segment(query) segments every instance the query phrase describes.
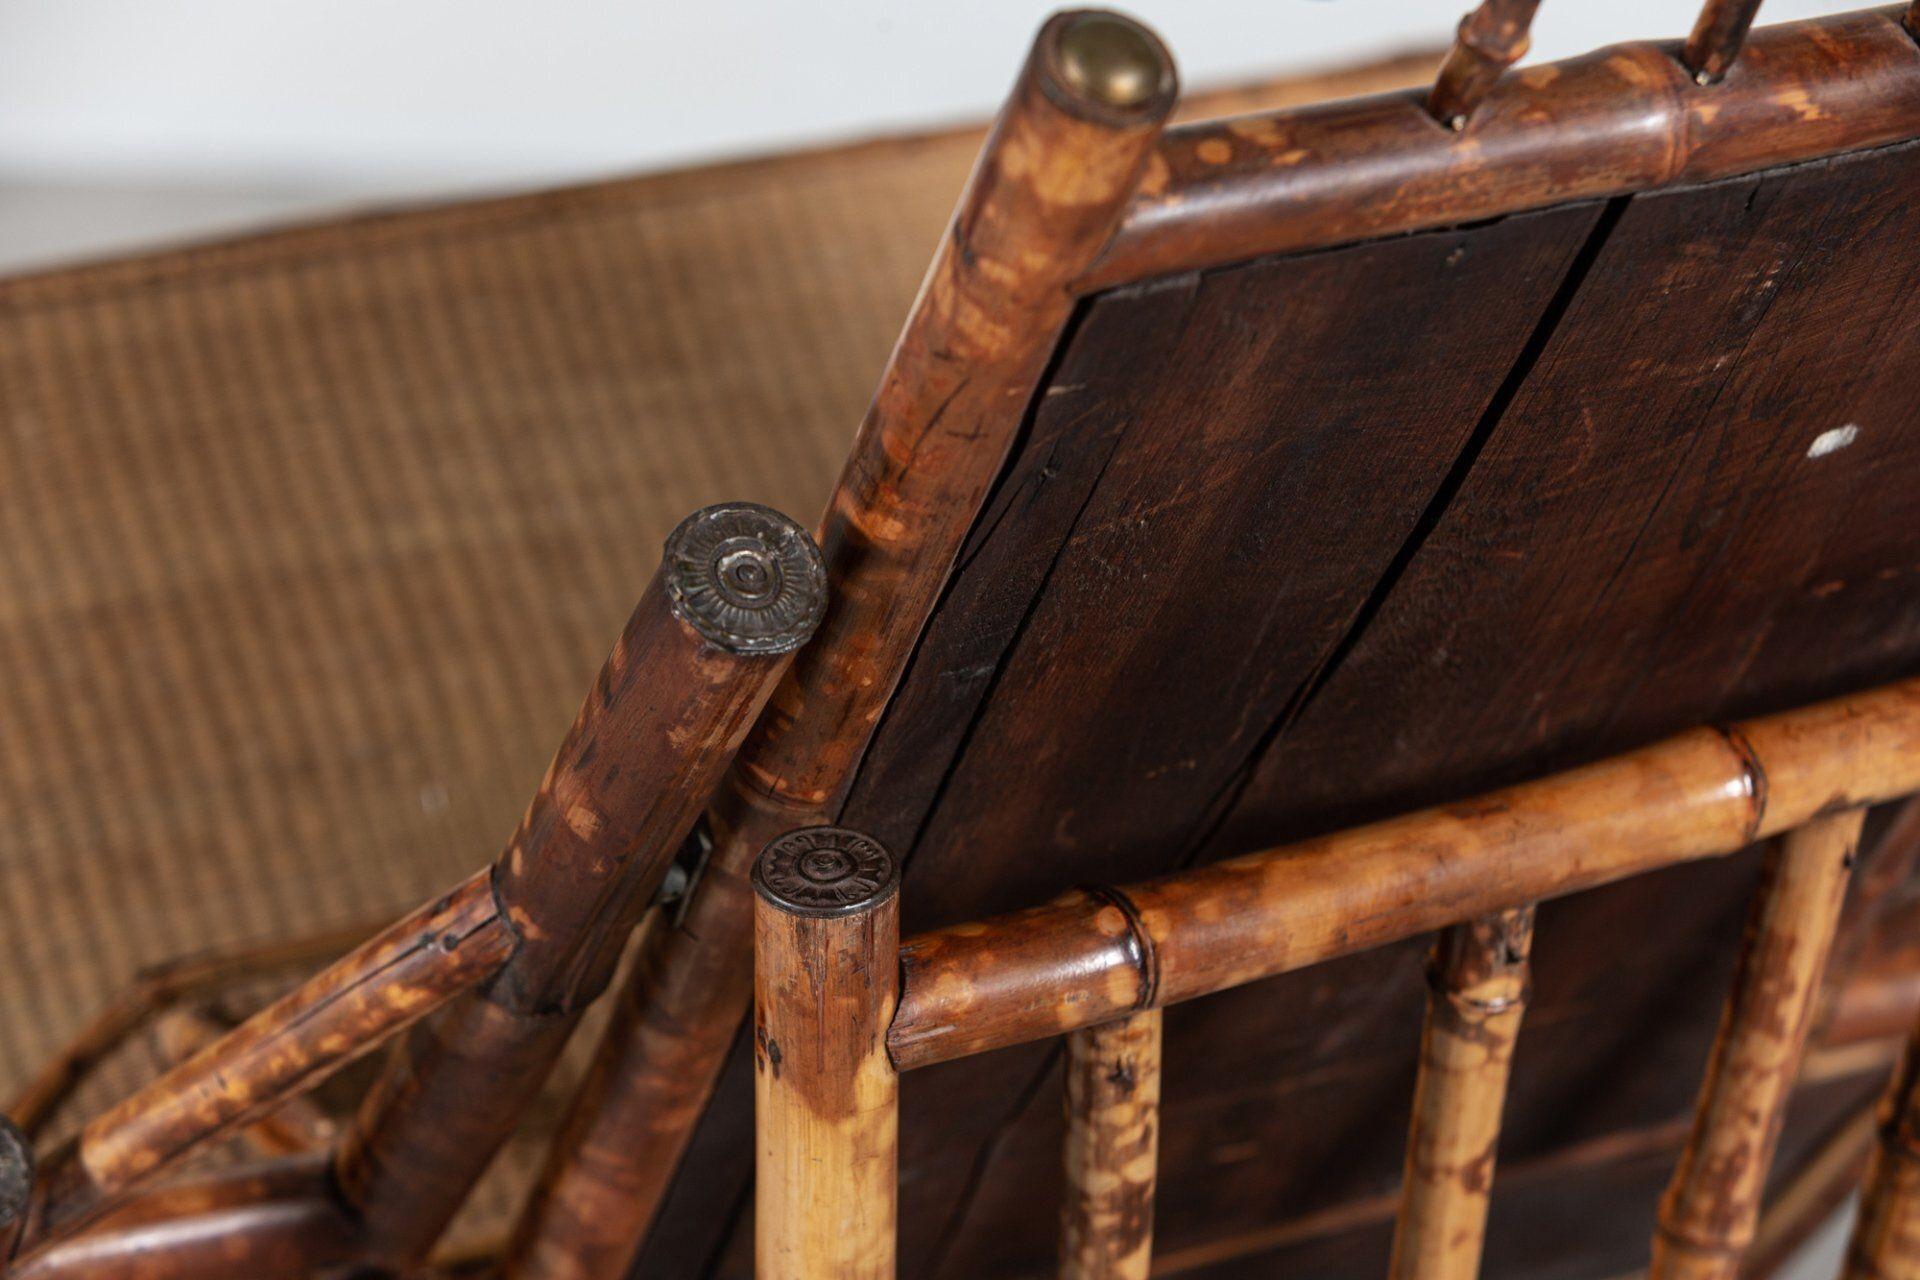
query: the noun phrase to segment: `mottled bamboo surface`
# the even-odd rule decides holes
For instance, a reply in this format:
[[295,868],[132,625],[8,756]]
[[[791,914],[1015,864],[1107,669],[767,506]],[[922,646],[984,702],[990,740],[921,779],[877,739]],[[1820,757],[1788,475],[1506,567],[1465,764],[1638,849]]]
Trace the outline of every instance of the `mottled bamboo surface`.
[[[714,500],[759,500],[811,522],[824,500],[981,137],[966,129],[551,192],[359,218],[0,282],[0,919],[0,1096],[7,1096],[143,967],[194,950],[396,915],[482,863],[507,833],[678,517]],[[1193,99],[1187,117],[1234,113],[1424,83],[1438,55],[1424,55]],[[93,1111],[154,1067],[143,1039],[77,1099]],[[509,1150],[500,1179],[524,1177],[541,1148],[537,1132]]]

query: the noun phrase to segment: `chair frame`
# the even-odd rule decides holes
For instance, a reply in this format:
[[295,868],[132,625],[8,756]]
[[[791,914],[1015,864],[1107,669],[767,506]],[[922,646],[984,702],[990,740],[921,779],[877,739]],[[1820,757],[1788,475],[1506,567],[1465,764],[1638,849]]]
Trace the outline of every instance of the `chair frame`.
[[[736,644],[690,623],[670,569],[649,590],[506,855],[446,895],[372,938],[100,1117],[34,1168],[27,1134],[10,1129],[0,1152],[0,1275],[290,1276],[338,1265],[419,1266],[585,1007],[612,978],[612,955],[650,904],[704,805],[704,843],[672,908],[655,912],[633,979],[503,1262],[505,1276],[597,1280],[623,1276],[656,1213],[753,991],[754,860],[783,834],[834,823],[873,731],[1081,300],[1119,285],[1253,258],[1751,172],[1920,137],[1920,3],[1748,32],[1758,0],[1711,0],[1685,45],[1627,44],[1554,66],[1501,74],[1524,50],[1533,3],[1489,0],[1469,16],[1434,89],[1167,130],[1177,85],[1171,56],[1143,27],[1092,10],[1058,15],[1043,27],[955,212],[824,517],[817,540],[834,605],[797,659]],[[1053,924],[1096,932],[1119,957],[1072,1016],[1010,1004],[998,1010],[1032,1035],[1072,1031],[1084,1105],[1076,1167],[1098,1169],[1143,1143],[1137,1107],[1097,1088],[1100,1064],[1151,1057],[1153,1008],[1246,978],[1184,966],[1174,934],[1157,940],[1151,988],[1126,963],[1115,898],[1091,898]],[[1520,918],[1506,913],[1578,884],[1546,875],[1487,884],[1412,928],[1456,927],[1439,966],[1445,1005],[1465,1020],[1431,1030],[1429,1058],[1445,1064],[1464,1031],[1510,1038]],[[158,1187],[157,1176],[198,1145],[245,1125],[412,1025],[338,1149]],[[1710,852],[1816,822],[1788,846],[1832,850],[1837,831],[1781,778],[1825,771],[1854,806],[1913,790],[1856,775],[1908,766],[1871,750],[1820,761],[1767,759],[1767,800],[1737,825],[1730,800],[1687,814],[1688,833],[1623,853],[1610,875]],[[1497,1091],[1491,1068],[1431,1077],[1415,1132],[1423,1204],[1402,1227],[1405,1242],[1460,1208],[1449,1156]],[[883,1055],[900,1070],[1005,1034],[972,1014],[937,1032],[923,1020],[937,948],[918,938]],[[173,990],[140,989],[51,1068],[12,1112],[30,1133],[103,1050]],[[1122,1194],[1084,1186],[1074,1252],[1104,1252],[1138,1180]],[[641,654],[676,696],[642,716],[624,698]],[[1700,1242],[1691,1191],[1669,1195],[1668,1254]],[[1696,737],[1683,749],[1708,771],[1726,765],[1727,740]],[[602,747],[632,768],[616,791],[590,764]],[[646,747],[666,724],[685,730],[678,752]]]

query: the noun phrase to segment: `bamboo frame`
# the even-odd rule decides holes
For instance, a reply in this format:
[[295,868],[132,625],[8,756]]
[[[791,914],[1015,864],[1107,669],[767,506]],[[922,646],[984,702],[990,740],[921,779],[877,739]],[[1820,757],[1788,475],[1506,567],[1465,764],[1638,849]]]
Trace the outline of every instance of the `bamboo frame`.
[[1735,1280],[1758,1223],[1761,1194],[1812,1017],[1864,820],[1863,808],[1815,818],[1791,832],[1769,852],[1729,999],[1702,1086],[1692,1134],[1660,1207],[1648,1280]]
[[1160,1117],[1162,1013],[1150,1009],[1130,1017],[1071,1033],[1067,1038],[1065,1101],[1068,1130],[1064,1146],[1065,1193],[1060,1225],[1060,1280],[1146,1280],[1150,1273]]
[[1432,117],[1457,132],[1464,130],[1471,116],[1507,68],[1524,56],[1530,45],[1530,27],[1541,0],[1484,0],[1461,21],[1454,43],[1427,98],[1426,107]]
[[1696,730],[1607,761],[1497,792],[1469,805],[1445,806],[1220,863],[1178,876],[1094,894],[1073,893],[1039,908],[915,936],[904,945],[902,1002],[888,1041],[903,1070],[1060,1033],[1156,1005],[1170,1004],[1414,936],[1511,905],[1557,897],[1683,861],[1723,855],[1804,824],[1832,806],[1858,807],[1920,791],[1920,678],[1719,730]]
[[1707,0],[1682,50],[1682,62],[1702,86],[1721,82],[1738,57],[1760,5],[1760,0]]
[[1430,993],[1406,1157],[1401,1209],[1398,1216],[1389,1271],[1391,1280],[1471,1280],[1478,1275],[1492,1186],[1496,1151],[1512,1058],[1530,989],[1529,958],[1535,910],[1530,906],[1501,911],[1443,931],[1429,969]]
[[773,696],[767,715],[742,751],[710,816],[715,850],[681,920],[649,937],[626,1015],[601,1048],[595,1089],[583,1095],[563,1131],[505,1265],[510,1279],[611,1280],[625,1274],[718,1075],[752,987],[748,871],[764,844],[789,829],[834,821],[853,773],[989,488],[1002,465],[1076,302],[1069,286],[1108,241],[1136,188],[1177,91],[1172,58],[1151,31],[1117,15],[1080,10],[1045,23],[978,160],[888,365],[819,530],[835,593],[835,610]]
[[775,839],[756,864],[754,1073],[756,1085],[756,1275],[783,1280],[891,1280],[894,1274],[898,1103],[897,1073],[886,1051],[885,1030],[897,996],[898,865],[889,853],[867,836],[837,828],[808,828]]
[[1878,1140],[1870,1159],[1861,1206],[1848,1246],[1842,1280],[1920,1280],[1920,1027],[1916,1027],[1879,1109]]

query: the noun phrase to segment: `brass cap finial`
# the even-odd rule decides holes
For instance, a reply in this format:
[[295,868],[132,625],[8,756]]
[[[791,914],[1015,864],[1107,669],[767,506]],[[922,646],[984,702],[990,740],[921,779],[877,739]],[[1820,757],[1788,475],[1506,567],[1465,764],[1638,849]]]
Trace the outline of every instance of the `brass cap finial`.
[[1117,14],[1101,11],[1086,11],[1071,15],[1058,35],[1057,62],[1059,77],[1069,88],[1117,111],[1136,108],[1171,90],[1172,66],[1159,42],[1140,24]]
[[769,842],[753,868],[752,881],[759,896],[788,914],[819,917],[843,916],[865,911],[887,900],[898,888],[900,867],[889,851],[873,838],[851,829],[822,826],[791,831]]
[[710,642],[734,654],[782,654],[798,648],[811,637],[824,615],[827,599],[825,571],[820,552],[804,528],[775,510],[749,502],[709,506],[686,518],[669,537],[665,550],[666,585],[673,611]]

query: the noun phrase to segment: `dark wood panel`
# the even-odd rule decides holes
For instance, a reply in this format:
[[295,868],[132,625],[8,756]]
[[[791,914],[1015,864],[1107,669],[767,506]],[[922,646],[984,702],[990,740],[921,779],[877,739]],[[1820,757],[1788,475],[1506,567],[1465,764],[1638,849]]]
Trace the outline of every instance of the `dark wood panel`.
[[[1086,311],[878,733],[844,815],[908,853],[904,906],[912,929],[1027,904],[1080,881],[1125,879],[1374,817],[1621,749],[1699,721],[1767,710],[1920,670],[1920,345],[1918,151],[1900,148],[1731,182],[1250,265],[1095,300]],[[1418,1023],[1413,945],[1280,979],[1177,1011],[1169,1025],[1162,1246],[1179,1252],[1361,1204],[1393,1187]],[[1748,856],[1605,889],[1546,909],[1538,936],[1539,995],[1522,1038],[1506,1152],[1528,1162],[1683,1116],[1703,1060],[1753,867]],[[1054,1051],[1037,1045],[915,1073],[905,1084],[901,1273],[909,1278],[1045,1274],[1057,1184]],[[1583,1211],[1637,1258],[1652,1202],[1628,1172],[1598,1175]],[[1331,1245],[1317,1236],[1205,1274],[1312,1273]],[[1531,1274],[1529,1245],[1496,1226],[1489,1275]],[[742,1253],[714,1233],[711,1274],[734,1275]]]

